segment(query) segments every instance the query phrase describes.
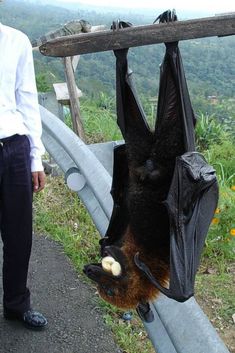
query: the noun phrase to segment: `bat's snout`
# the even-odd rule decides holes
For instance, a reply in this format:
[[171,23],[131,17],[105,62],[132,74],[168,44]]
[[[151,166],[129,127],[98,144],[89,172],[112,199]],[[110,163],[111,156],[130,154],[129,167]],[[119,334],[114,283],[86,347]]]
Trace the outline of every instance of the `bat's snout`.
[[83,273],[88,277],[92,279],[91,276],[92,278],[92,272],[93,274],[92,267],[91,265],[85,265],[83,268]]

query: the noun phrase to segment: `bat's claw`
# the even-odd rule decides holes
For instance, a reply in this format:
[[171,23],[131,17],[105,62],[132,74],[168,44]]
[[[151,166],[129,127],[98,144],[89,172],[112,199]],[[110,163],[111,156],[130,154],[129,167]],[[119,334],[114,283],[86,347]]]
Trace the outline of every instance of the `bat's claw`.
[[[123,30],[121,29],[127,28],[132,26],[133,25],[129,22],[128,22],[117,20],[118,21],[113,21],[113,23],[111,27],[111,30],[116,31]],[[125,49],[118,49],[114,50],[114,53],[115,55],[120,61],[121,62],[126,60],[126,57],[128,52],[128,48],[123,48]],[[122,54],[126,53],[125,54],[125,55]]]
[[159,23],[167,23],[175,21],[177,21],[177,16],[175,11],[174,9],[171,11],[172,10],[168,10],[164,12],[157,17],[153,23],[155,23],[159,21]]
[[118,21],[113,21],[112,26],[111,24],[111,29],[114,31],[130,27],[133,25],[129,22],[128,22],[117,20]]

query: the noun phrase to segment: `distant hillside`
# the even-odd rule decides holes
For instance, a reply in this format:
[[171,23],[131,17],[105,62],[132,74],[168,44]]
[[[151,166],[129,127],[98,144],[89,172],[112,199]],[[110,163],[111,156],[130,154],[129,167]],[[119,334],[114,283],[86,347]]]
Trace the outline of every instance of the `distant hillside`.
[[[235,36],[231,37],[202,39],[181,42],[180,46],[190,91],[193,97],[218,96],[222,98],[234,98],[235,94]],[[23,31],[32,39],[58,28],[65,23],[73,19],[79,19],[83,18],[89,21],[92,25],[101,24],[111,25],[112,21],[117,19],[117,13],[100,13],[79,8],[75,11],[51,5],[39,5],[33,2],[25,1],[8,0],[0,5],[0,21]],[[112,52],[89,54],[82,56],[77,70],[78,86],[86,93],[92,96],[96,96],[101,91],[114,94],[115,60]],[[134,72],[138,90],[145,96],[156,96],[158,88],[159,69],[164,53],[164,44],[129,49],[130,65]],[[49,77],[57,77],[52,80],[63,80],[63,68],[61,59],[44,57],[39,53],[35,53],[35,65],[37,74],[45,74]],[[132,13],[125,13],[119,17],[136,25],[146,23],[152,23],[157,14],[151,17]]]
[[[152,18],[153,14],[156,16],[160,13],[168,9],[164,5],[163,7],[159,7],[158,1],[153,8],[146,8],[144,2],[142,3],[142,7],[131,8],[124,9],[120,7],[114,7],[110,1],[110,6],[105,6],[89,4],[90,1],[88,0],[86,4],[82,3],[78,1],[74,2],[63,0],[23,0],[26,3],[33,3],[39,5],[50,5],[57,6],[68,9],[73,11],[82,10],[89,11],[93,11],[104,14],[107,13],[114,13],[117,15],[125,13],[138,15],[146,17]],[[204,9],[191,11],[177,8],[177,2],[175,5],[178,14],[181,19],[185,19],[203,17],[216,15],[214,10],[212,6],[210,11],[205,11]],[[17,1],[21,1],[22,3],[22,0],[14,0]]]

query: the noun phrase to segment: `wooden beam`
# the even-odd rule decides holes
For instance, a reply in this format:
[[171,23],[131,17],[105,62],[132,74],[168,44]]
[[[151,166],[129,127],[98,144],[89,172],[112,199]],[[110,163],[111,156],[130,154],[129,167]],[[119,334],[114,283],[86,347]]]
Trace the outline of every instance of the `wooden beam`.
[[39,49],[42,54],[48,56],[61,57],[72,56],[82,54],[134,47],[153,44],[199,38],[217,36],[235,35],[235,15],[233,12],[231,15],[217,16],[184,21],[180,21],[142,26],[135,26],[119,30],[106,30],[97,32],[83,33],[76,35],[66,36],[49,41],[40,47]]

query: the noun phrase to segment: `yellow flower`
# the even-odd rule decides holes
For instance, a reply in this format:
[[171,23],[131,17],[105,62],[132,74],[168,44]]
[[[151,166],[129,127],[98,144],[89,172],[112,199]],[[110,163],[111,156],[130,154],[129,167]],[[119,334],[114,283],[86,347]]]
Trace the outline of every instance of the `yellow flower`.
[[235,191],[235,185],[233,185],[232,187],[231,185],[231,190]]
[[219,219],[217,218],[213,218],[211,223],[214,224],[218,224],[219,223]]
[[232,228],[230,231],[230,235],[235,236],[235,228]]
[[220,209],[218,208],[216,208],[215,213],[215,214],[219,214],[220,213]]

